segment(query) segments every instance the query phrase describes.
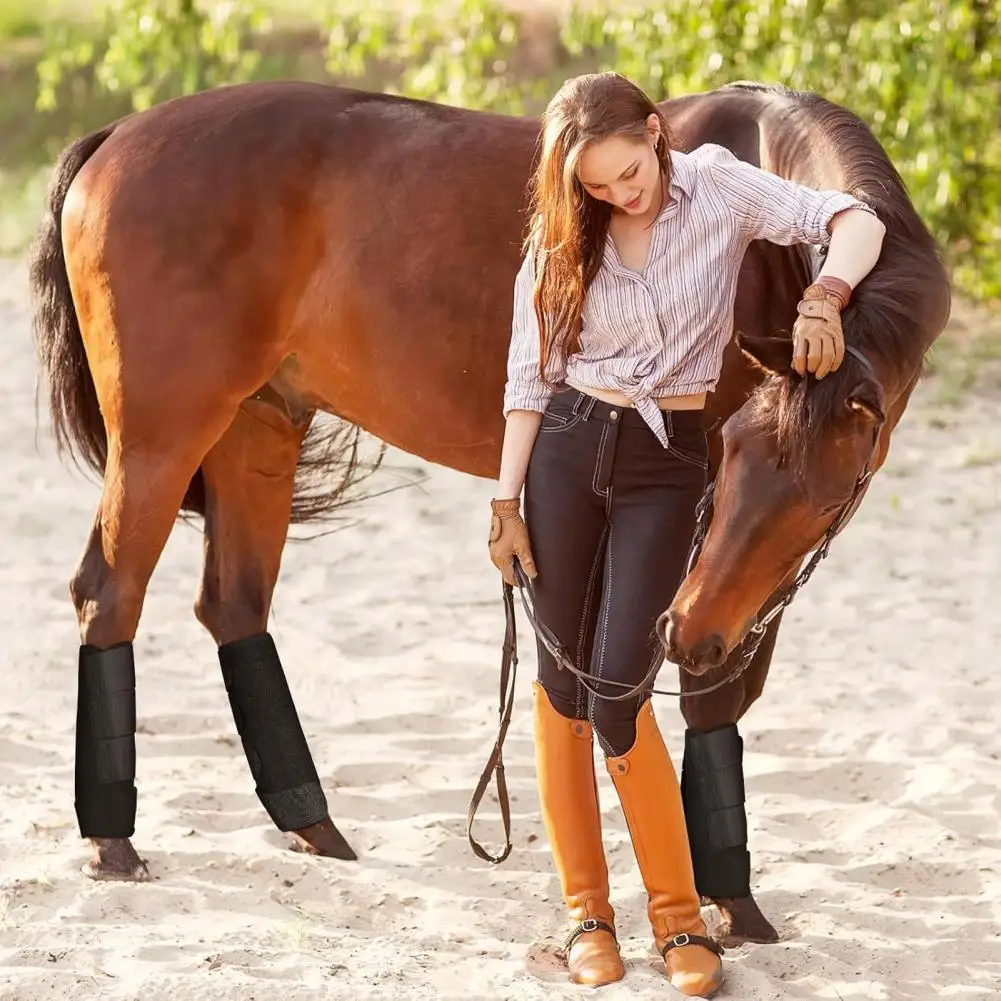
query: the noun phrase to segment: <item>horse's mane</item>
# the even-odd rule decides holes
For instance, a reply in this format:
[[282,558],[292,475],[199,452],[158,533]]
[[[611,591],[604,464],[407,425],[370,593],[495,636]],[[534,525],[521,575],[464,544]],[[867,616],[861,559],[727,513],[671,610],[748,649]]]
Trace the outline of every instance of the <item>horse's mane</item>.
[[[786,88],[739,83],[730,88],[756,93],[759,121],[766,118],[769,146],[805,142],[820,134],[825,148],[833,149],[842,189],[870,205],[887,227],[878,263],[855,291],[841,319],[846,342],[859,348],[870,360],[890,362],[906,383],[921,372],[925,352],[944,327],[950,307],[949,281],[936,242],[914,208],[903,181],[872,132],[856,115],[812,93],[790,91]],[[777,432],[781,453],[788,459],[806,457],[809,444],[837,414],[848,393],[866,373],[860,363],[848,354],[838,371],[818,381],[791,376],[769,380],[757,396],[756,417],[760,424],[771,424]]]

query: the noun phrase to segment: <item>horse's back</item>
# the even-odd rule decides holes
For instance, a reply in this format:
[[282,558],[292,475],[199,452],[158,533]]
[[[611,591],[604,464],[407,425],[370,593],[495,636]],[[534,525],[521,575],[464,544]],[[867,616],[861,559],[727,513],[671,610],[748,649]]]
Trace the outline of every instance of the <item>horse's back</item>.
[[265,83],[224,88],[176,99],[124,119],[77,177],[77,214],[68,220],[68,267],[77,302],[100,307],[101,322],[82,315],[84,330],[129,358],[130,370],[147,369],[155,385],[239,395],[271,382],[293,410],[325,409],[410,452],[480,473],[493,469],[514,281],[524,232],[526,187],[535,150],[536,121],[309,83]]

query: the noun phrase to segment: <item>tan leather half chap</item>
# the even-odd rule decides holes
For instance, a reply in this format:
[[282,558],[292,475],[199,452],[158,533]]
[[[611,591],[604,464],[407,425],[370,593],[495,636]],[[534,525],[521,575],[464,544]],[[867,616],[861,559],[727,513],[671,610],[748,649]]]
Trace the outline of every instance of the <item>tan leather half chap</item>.
[[[586,721],[569,719],[557,713],[541,685],[533,682],[533,701],[537,776],[543,817],[554,861],[571,923],[576,926],[589,919],[595,919],[614,929],[614,911],[609,901],[608,873],[603,847],[593,752],[592,729]],[[607,931],[599,929],[578,934],[567,952],[567,963],[571,981],[594,986],[615,982],[625,975],[616,938]]]
[[635,744],[624,756],[608,758],[606,764],[622,804],[641,875],[648,894],[648,914],[658,951],[663,955],[670,983],[685,996],[710,997],[724,982],[720,957],[704,944],[675,945],[674,938],[686,935],[707,939],[707,930],[700,913],[700,900],[696,888],[681,794],[674,767],[648,700],[639,711]]

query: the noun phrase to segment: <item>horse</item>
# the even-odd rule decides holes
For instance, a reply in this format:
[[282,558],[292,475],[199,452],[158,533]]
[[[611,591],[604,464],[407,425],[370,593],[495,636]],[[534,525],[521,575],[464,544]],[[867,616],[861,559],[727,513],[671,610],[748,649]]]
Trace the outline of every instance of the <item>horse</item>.
[[[329,815],[266,622],[289,526],[329,515],[369,470],[358,460],[358,434],[476,477],[496,477],[504,425],[501,408],[516,273],[526,226],[526,186],[537,155],[538,121],[328,85],[280,81],[234,85],[180,97],[117,120],[65,147],[55,166],[30,266],[34,330],[57,445],[103,477],[94,524],[69,586],[81,636],[77,730],[77,816],[93,851],[85,872],[94,879],[143,880],[149,872],[132,845],[135,809],[135,676],[131,650],[148,582],[176,518],[204,516],[205,557],[194,613],[216,643],[235,720],[262,803],[296,849],[348,860],[356,857]],[[658,628],[690,694],[695,672],[742,672],[710,694],[685,698],[686,760],[682,773],[699,892],[720,908],[725,940],[775,941],[776,934],[750,892],[741,760],[699,773],[688,766],[688,741],[735,725],[762,692],[780,622],[771,620],[748,659],[739,640],[746,624],[781,589],[789,570],[769,555],[769,545],[801,560],[826,514],[800,505],[795,516],[778,507],[792,469],[803,470],[811,506],[841,489],[841,472],[826,455],[835,440],[842,461],[869,425],[845,408],[853,363],[819,384],[794,381],[771,356],[786,351],[797,297],[819,264],[813,250],[754,242],[745,255],[737,293],[734,336],[706,411],[714,492],[699,560]],[[680,149],[716,141],[743,158],[808,183],[842,185],[870,203],[890,226],[881,258],[843,318],[849,343],[858,336],[877,367],[887,420],[880,425],[881,457],[913,383],[900,382],[947,319],[948,282],[933,244],[880,145],[859,118],[817,96],[744,83],[660,103]],[[699,801],[716,788],[728,808],[729,845],[707,845]],[[232,666],[243,643],[268,665],[272,699],[240,690],[259,674]],[[700,862],[722,852],[735,855],[738,872],[713,880]],[[728,546],[744,547],[753,566],[718,558]],[[764,398],[777,400],[782,421],[770,424]],[[300,762],[297,774],[281,775],[283,754]]]

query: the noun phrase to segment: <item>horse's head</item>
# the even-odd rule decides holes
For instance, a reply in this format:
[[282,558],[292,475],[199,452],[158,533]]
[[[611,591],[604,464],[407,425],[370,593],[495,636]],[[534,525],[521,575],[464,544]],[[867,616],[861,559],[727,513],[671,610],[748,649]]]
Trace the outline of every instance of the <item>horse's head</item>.
[[839,522],[862,489],[885,420],[883,388],[865,356],[847,353],[839,370],[820,380],[799,377],[791,368],[792,342],[785,338],[740,337],[740,349],[769,376],[722,428],[723,448],[712,497],[712,520],[696,563],[670,606],[657,623],[667,657],[697,675],[720,665],[743,640],[773,595],[784,592],[804,559]]

